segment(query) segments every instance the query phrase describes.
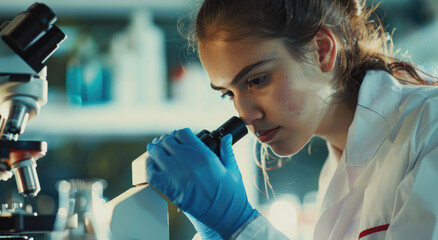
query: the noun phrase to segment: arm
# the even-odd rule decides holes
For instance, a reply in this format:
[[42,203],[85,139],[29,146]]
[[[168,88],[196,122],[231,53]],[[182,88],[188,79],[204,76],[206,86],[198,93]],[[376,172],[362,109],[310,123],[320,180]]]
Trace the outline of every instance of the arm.
[[254,219],[245,226],[238,230],[231,238],[233,240],[246,240],[250,239],[271,240],[289,240],[286,236],[280,232],[275,228],[273,226],[262,214],[258,214]]
[[[286,236],[273,227],[271,223],[263,216],[261,214],[257,214],[251,221],[249,221],[246,225],[242,227],[233,234],[230,238],[230,240],[246,240],[250,239],[252,240],[256,239],[265,240],[290,240]],[[216,238],[202,237],[199,231],[192,240],[197,240],[214,239]]]
[[386,239],[438,239],[438,190],[437,186],[438,182],[438,129],[434,126],[429,126],[419,134],[413,151],[412,161],[415,161],[412,169],[407,175],[405,179],[398,188],[397,194],[400,196],[399,199],[406,199],[403,203],[394,205],[399,210],[392,219],[386,235]]

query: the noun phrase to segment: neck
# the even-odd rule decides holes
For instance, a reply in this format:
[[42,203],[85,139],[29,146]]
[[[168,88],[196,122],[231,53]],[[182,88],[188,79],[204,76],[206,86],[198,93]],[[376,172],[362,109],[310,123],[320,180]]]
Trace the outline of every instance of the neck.
[[316,134],[321,137],[325,139],[333,148],[342,153],[345,147],[349,128],[353,120],[355,110],[345,102],[341,102],[337,103],[334,103],[328,108],[323,120]]

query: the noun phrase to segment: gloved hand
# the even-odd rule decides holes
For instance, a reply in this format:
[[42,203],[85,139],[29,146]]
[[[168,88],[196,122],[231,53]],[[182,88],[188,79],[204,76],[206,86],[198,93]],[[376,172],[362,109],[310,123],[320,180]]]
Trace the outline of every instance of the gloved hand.
[[231,146],[232,140],[231,135],[224,137],[221,143],[221,159],[202,142],[191,130],[186,128],[164,136],[148,145],[147,149],[150,156],[147,161],[147,180],[181,209],[195,218],[199,221],[218,233],[222,238],[227,239],[237,230],[257,214],[256,210],[249,204],[240,173],[237,166]]

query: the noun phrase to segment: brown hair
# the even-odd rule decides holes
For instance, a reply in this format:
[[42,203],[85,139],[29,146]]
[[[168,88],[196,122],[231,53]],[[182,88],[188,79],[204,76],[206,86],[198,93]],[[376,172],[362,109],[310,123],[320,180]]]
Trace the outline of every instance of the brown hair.
[[198,42],[218,39],[228,41],[238,40],[248,37],[254,37],[262,39],[281,39],[291,54],[300,59],[304,59],[305,53],[311,50],[308,45],[323,26],[329,29],[335,34],[340,46],[333,85],[339,90],[337,98],[342,101],[349,102],[353,108],[357,105],[358,91],[367,70],[382,70],[388,72],[404,84],[430,84],[418,74],[423,73],[410,63],[396,59],[393,49],[392,36],[386,32],[381,22],[375,13],[377,6],[366,9],[366,0],[271,0],[267,1],[257,0],[205,0],[199,10],[196,19],[188,36],[191,47],[196,48]]

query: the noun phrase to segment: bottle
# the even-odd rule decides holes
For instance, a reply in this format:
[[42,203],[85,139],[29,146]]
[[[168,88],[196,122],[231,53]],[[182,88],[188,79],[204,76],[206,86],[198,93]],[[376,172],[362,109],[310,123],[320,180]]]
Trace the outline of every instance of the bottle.
[[110,49],[110,56],[113,67],[113,83],[112,94],[117,105],[131,106],[158,106],[164,102],[166,97],[166,89],[167,79],[165,53],[165,38],[163,30],[154,24],[152,12],[142,9],[132,13],[128,27],[125,31],[117,35],[112,39]]
[[95,39],[90,35],[87,34],[83,35],[74,55],[67,63],[66,86],[66,90],[69,103],[75,105],[83,105],[102,104],[107,103],[110,99],[110,86],[111,76],[110,72],[105,65],[104,58],[98,49],[98,45]]

